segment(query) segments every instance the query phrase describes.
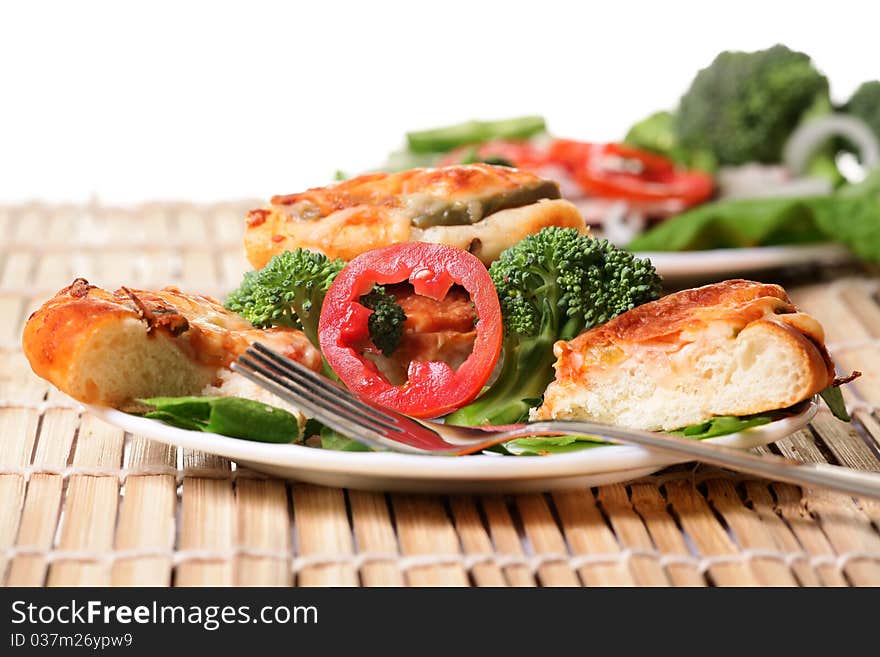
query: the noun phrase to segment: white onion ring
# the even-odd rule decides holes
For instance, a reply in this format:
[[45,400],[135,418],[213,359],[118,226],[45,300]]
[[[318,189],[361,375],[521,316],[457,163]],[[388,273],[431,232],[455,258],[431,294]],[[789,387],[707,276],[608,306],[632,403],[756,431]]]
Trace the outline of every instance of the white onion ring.
[[803,175],[814,152],[835,136],[845,137],[856,145],[862,165],[868,170],[880,164],[880,142],[866,123],[855,117],[843,114],[830,114],[803,123],[791,134],[783,150],[783,162],[794,175]]

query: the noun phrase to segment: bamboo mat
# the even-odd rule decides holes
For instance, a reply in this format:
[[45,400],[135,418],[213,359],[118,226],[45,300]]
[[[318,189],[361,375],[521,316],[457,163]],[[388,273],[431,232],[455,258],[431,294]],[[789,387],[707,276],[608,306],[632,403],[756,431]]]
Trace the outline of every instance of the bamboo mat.
[[[590,586],[613,585],[708,586],[750,585],[815,586],[880,585],[880,504],[815,490],[751,479],[694,464],[674,467],[641,481],[544,495],[439,497],[356,492],[287,482],[250,472],[224,459],[154,443],[98,421],[31,373],[18,345],[23,321],[41,302],[79,275],[113,290],[121,284],[150,287],[176,283],[184,289],[222,295],[237,284],[246,266],[240,241],[244,212],[257,203],[243,202],[205,206],[158,204],[129,208],[30,205],[0,208],[0,561],[0,581],[7,585],[364,585]],[[790,457],[880,471],[880,296],[880,277],[851,273],[833,280],[788,288],[796,302],[822,322],[841,372],[859,369],[866,374],[849,388],[856,421],[846,426],[822,411],[808,428],[768,448]]]

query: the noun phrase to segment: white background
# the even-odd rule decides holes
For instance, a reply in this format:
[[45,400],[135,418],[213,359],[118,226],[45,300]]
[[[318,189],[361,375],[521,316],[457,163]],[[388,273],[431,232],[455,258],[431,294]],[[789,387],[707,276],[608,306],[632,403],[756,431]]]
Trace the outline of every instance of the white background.
[[494,2],[439,0],[432,2],[191,3],[150,1],[137,4],[122,2],[4,2],[0,7],[0,201],[46,200],[133,203],[149,199],[212,200],[270,196],[326,183],[337,168],[353,173],[382,162],[389,151],[401,145],[405,131],[476,118],[499,118],[532,113],[545,115],[554,134],[593,140],[618,140],[632,122],[657,109],[673,106],[696,72],[723,49],[759,49],[780,42],[809,53],[831,80],[834,99],[844,101],[861,81],[880,77],[880,3],[875,1],[771,2],[561,2],[545,0]]

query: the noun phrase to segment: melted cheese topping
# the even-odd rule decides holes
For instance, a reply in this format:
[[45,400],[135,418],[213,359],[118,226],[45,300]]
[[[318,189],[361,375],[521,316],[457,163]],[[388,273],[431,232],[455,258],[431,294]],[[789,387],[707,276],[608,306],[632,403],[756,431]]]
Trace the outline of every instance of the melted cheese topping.
[[573,227],[585,232],[585,224],[576,207],[560,199],[558,184],[527,172],[505,167],[477,164],[433,169],[417,169],[393,174],[383,173],[364,175],[335,185],[311,189],[298,194],[273,197],[269,207],[251,211],[248,215],[245,245],[249,259],[255,268],[263,267],[272,255],[299,247],[319,251],[333,258],[351,259],[364,251],[406,241],[423,241],[448,244],[469,250],[486,263],[493,261],[503,249],[546,226]]

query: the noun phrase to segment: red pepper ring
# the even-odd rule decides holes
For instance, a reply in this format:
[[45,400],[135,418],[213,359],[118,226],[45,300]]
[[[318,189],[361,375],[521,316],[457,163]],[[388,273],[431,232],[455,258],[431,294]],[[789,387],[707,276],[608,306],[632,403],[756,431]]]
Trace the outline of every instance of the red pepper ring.
[[[559,139],[550,144],[549,159],[563,164],[586,193],[598,197],[623,199],[636,202],[643,201],[676,201],[687,207],[709,200],[714,190],[714,182],[711,176],[700,171],[681,169],[666,157],[624,144],[612,143],[596,144]],[[631,161],[638,164],[638,170],[630,171],[607,166],[613,161]]]
[[[500,306],[491,278],[480,260],[465,250],[446,245],[410,242],[368,251],[351,260],[336,277],[324,299],[318,330],[320,347],[329,365],[350,390],[370,400],[411,416],[426,418],[443,415],[473,400],[482,390],[499,358],[502,340],[502,324]],[[359,298],[370,291],[374,284],[386,285],[409,281],[417,294],[442,301],[453,284],[461,285],[469,294],[477,312],[476,336],[472,352],[456,370],[440,361],[414,361],[409,364],[407,382],[399,386],[392,385],[378,370],[375,364],[362,356],[352,345],[368,339],[368,320],[372,311],[359,304]]]

